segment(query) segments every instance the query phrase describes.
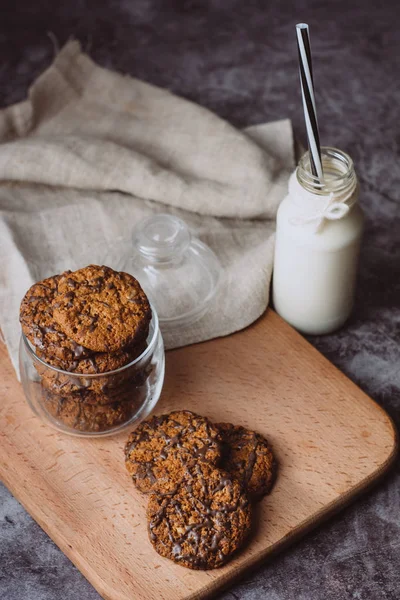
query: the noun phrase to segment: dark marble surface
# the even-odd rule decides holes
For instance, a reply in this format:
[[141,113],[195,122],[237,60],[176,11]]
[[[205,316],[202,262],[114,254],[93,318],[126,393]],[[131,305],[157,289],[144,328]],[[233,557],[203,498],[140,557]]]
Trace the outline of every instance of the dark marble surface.
[[[399,203],[400,169],[399,73],[400,63],[400,16],[397,0],[368,3],[363,0],[310,1],[196,0],[69,0],[65,3],[51,0],[0,1],[0,102],[2,106],[24,99],[30,83],[52,59],[53,47],[46,32],[52,31],[62,45],[70,35],[79,38],[97,62],[163,86],[207,106],[239,127],[290,116],[299,137],[304,135],[298,79],[294,24],[306,20],[311,27],[314,68],[322,143],[347,150],[354,158],[362,186],[362,202],[367,219],[358,297],[354,316],[345,329],[335,335],[310,339],[314,345],[386,409],[399,425],[400,417],[400,214]],[[279,557],[221,596],[225,600],[341,600],[348,598],[363,600],[397,600],[400,596],[400,470],[398,466],[382,485]],[[9,600],[95,600],[100,597],[5,488],[0,486],[0,599]]]

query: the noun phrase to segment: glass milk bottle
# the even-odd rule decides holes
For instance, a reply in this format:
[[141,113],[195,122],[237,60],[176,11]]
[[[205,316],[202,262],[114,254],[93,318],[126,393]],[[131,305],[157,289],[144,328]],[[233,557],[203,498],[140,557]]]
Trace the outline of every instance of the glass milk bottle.
[[352,160],[347,154],[335,148],[322,147],[321,154],[324,177],[323,183],[311,173],[309,152],[302,157],[297,168],[289,180],[289,193],[278,209],[273,281],[273,300],[276,311],[295,328],[307,334],[324,334],[332,332],[345,323],[352,310],[360,244],[363,228],[363,214],[358,202],[358,183]]

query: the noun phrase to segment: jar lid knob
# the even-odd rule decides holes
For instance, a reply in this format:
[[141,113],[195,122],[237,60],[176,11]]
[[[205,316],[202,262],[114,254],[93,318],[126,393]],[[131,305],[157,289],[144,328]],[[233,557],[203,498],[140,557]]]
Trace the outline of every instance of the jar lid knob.
[[158,214],[142,221],[135,230],[133,242],[140,254],[148,260],[152,262],[167,262],[182,255],[187,249],[191,240],[191,234],[185,222],[179,218],[175,216],[167,214]]

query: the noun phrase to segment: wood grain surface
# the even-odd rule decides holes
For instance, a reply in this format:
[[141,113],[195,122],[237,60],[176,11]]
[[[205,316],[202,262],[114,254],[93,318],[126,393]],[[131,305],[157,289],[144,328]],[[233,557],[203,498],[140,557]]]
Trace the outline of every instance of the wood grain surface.
[[205,572],[191,571],[158,556],[148,542],[145,517],[146,498],[135,490],[124,467],[123,448],[127,432],[111,438],[83,439],[59,434],[36,418],[27,406],[4,347],[0,348],[0,477],[35,519],[107,600],[185,600],[207,598],[337,511],[383,475],[395,458],[397,447],[395,430],[388,415],[273,312],[269,312],[251,327],[229,337],[167,353],[166,382],[156,413],[179,408],[192,409],[219,421],[230,421],[261,431],[272,442],[281,466],[274,492],[257,506],[254,533],[245,549],[224,568]]

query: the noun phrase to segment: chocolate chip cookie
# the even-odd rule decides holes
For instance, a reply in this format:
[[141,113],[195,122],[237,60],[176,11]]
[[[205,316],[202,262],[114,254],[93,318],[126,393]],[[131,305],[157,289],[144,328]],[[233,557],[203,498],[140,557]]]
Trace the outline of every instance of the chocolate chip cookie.
[[156,490],[165,491],[174,486],[176,482],[180,480],[188,462],[200,459],[216,464],[220,458],[220,444],[218,431],[207,418],[198,415],[190,411],[176,411],[165,415],[153,417],[143,422],[130,434],[125,448],[126,466],[137,488],[144,493]]
[[108,267],[91,265],[72,273],[63,274],[58,283],[58,292],[52,303],[54,318],[68,337],[78,344],[97,352],[115,352],[132,345],[138,340],[145,336],[151,319],[151,310],[147,297],[136,279],[127,273],[117,272]]
[[104,391],[91,388],[91,383],[89,379],[83,377],[72,381],[68,381],[66,376],[61,376],[58,380],[54,378],[50,377],[46,374],[42,376],[41,383],[42,387],[55,395],[72,398],[72,400],[90,404],[111,404],[129,397],[135,394],[139,386],[135,386],[134,381],[126,382],[126,385],[121,384],[114,387],[116,388],[105,388]]
[[[91,351],[78,344],[66,335],[59,324],[55,320],[53,315],[52,302],[57,293],[58,283],[63,275],[55,275],[44,280],[36,283],[27,291],[21,303],[20,312],[20,320],[22,329],[27,339],[47,358],[64,365],[72,364],[90,355]],[[67,277],[70,272],[68,271],[63,274]]]
[[[75,362],[65,361],[48,357],[43,353],[37,350],[37,355],[48,364],[68,371],[71,375],[48,368],[37,361],[35,367],[42,379],[43,386],[56,393],[67,394],[80,394],[82,390],[89,390],[96,394],[112,394],[117,387],[130,384],[134,386],[137,379],[139,382],[140,374],[147,373],[147,369],[150,358],[141,360],[139,364],[127,366],[142,354],[147,346],[144,342],[134,348],[114,353],[93,353],[87,357]],[[87,377],[87,375],[99,375],[124,367],[126,368],[112,375],[107,374],[103,377]],[[78,377],[75,375],[83,375]]]
[[216,426],[220,432],[223,445],[223,457],[221,463],[221,467],[226,470],[229,474],[240,482],[251,498],[258,499],[270,492],[276,475],[276,462],[270,444],[262,435],[241,426],[236,426],[229,423],[221,423]]
[[100,432],[109,430],[128,421],[136,413],[140,406],[136,399],[131,397],[125,401],[117,401],[106,405],[81,402],[70,396],[61,396],[42,388],[43,407],[51,416],[68,427],[78,431],[93,432]]
[[251,526],[251,506],[240,484],[226,473],[203,461],[193,460],[186,465],[184,478],[168,494],[153,493],[150,497],[147,512],[149,538],[156,551],[162,556],[166,557],[183,566],[193,569],[210,569],[222,566],[244,542]]
[[142,342],[136,346],[115,352],[111,353],[103,352],[94,352],[86,349],[86,356],[79,359],[71,360],[49,356],[45,350],[44,352],[37,348],[36,355],[48,364],[56,368],[73,373],[82,374],[100,374],[119,369],[133,361],[146,349],[146,343]]

